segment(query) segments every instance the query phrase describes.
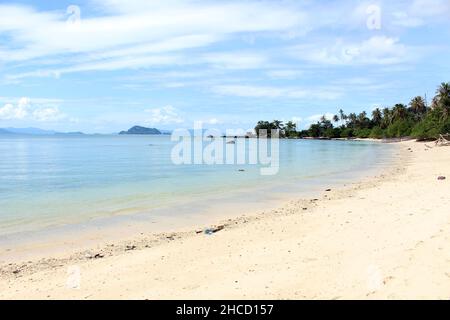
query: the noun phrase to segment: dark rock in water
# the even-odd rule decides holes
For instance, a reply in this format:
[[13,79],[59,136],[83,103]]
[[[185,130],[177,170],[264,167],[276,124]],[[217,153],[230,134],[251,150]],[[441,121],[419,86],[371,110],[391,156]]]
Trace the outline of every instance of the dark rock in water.
[[149,128],[138,126],[134,126],[127,131],[123,131],[118,134],[123,135],[160,135],[163,133],[162,132],[155,128]]
[[444,176],[440,176],[439,175],[438,180],[443,181],[441,180],[446,180],[446,177]]
[[237,171],[241,172],[245,172],[245,170],[244,169],[240,169]]

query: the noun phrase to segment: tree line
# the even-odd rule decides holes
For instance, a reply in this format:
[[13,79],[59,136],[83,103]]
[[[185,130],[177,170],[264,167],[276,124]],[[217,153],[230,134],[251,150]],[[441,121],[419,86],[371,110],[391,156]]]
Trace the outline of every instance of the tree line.
[[325,138],[329,139],[336,138],[373,138],[377,139],[386,138],[412,137],[421,140],[430,140],[438,138],[439,134],[446,134],[450,133],[450,83],[442,83],[438,88],[430,106],[424,97],[418,96],[413,98],[408,105],[400,103],[390,108],[377,108],[372,111],[370,115],[365,111],[358,114],[354,113],[346,114],[342,109],[329,120],[324,114],[318,122],[313,124],[306,130],[302,130],[298,131],[295,123],[290,121],[285,124],[281,121],[275,120],[271,122],[267,121],[259,121],[254,129],[257,133],[262,129],[268,130],[269,134],[271,130],[278,130],[281,137],[290,138]]

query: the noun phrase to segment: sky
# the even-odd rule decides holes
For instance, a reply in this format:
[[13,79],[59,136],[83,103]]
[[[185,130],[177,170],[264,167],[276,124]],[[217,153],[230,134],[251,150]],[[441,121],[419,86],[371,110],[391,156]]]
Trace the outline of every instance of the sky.
[[250,129],[259,120],[295,121],[300,128],[305,128],[324,114],[330,116],[342,108],[347,112],[371,111],[378,106],[391,106],[397,103],[408,103],[412,97],[425,94],[430,102],[439,83],[450,81],[450,0],[347,1],[317,0],[225,0],[219,1],[197,0],[163,0],[7,1],[0,2],[0,127],[34,127],[62,131],[82,131],[88,133],[113,133],[138,125],[163,129],[192,128],[195,121],[202,121],[205,127],[222,129]]

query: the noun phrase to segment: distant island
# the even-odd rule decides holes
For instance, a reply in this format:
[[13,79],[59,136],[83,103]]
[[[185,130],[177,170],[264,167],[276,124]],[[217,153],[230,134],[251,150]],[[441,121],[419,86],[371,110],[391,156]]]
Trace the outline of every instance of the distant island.
[[10,134],[12,133],[8,131],[3,129],[0,129],[0,134]]
[[60,135],[84,135],[84,133],[80,132],[69,132],[67,133],[63,132],[59,132],[51,130],[45,130],[37,128],[29,127],[31,128],[0,128],[0,134],[3,135],[35,135],[39,136]]
[[123,131],[118,134],[121,135],[162,135],[163,133],[157,129],[155,128],[149,128],[138,126],[134,126],[127,131]]

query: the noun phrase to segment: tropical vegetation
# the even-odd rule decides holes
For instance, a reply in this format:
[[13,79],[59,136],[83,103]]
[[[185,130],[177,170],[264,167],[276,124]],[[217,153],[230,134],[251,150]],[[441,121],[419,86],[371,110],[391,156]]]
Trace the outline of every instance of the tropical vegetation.
[[306,130],[298,131],[296,124],[290,121],[285,124],[280,120],[268,121],[259,121],[255,128],[257,133],[264,128],[270,136],[271,130],[278,130],[283,138],[324,138],[328,139],[335,138],[373,138],[377,139],[386,138],[412,137],[421,140],[429,140],[436,139],[441,134],[450,134],[450,83],[442,83],[438,88],[430,106],[424,97],[418,96],[413,98],[408,105],[399,103],[390,108],[376,108],[369,114],[365,111],[358,114],[354,113],[346,114],[342,109],[335,115],[331,119],[324,115],[319,121],[313,124]]

